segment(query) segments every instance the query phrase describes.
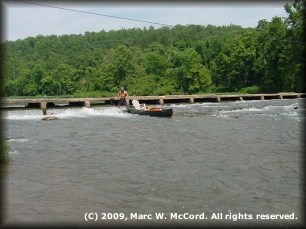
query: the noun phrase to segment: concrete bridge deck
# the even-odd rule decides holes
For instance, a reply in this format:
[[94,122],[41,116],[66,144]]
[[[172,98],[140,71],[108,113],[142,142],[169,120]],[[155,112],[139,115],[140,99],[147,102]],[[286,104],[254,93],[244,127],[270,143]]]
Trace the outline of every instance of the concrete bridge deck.
[[[177,95],[155,96],[129,96],[127,99],[128,104],[131,104],[131,101],[135,99],[141,103],[152,104],[157,104],[162,105],[166,103],[180,103],[211,102],[218,102],[244,100],[258,100],[279,99],[306,98],[306,93],[282,92],[284,93],[270,94],[241,94],[219,95],[213,94],[191,95]],[[10,104],[15,105],[19,104],[24,106],[28,108],[41,108],[45,115],[47,107],[54,107],[60,104],[68,104],[68,106],[82,106],[89,107],[94,103],[117,105],[118,103],[119,97],[103,97],[99,98],[52,98],[30,99],[10,99],[2,98],[0,102],[2,108],[7,108]]]

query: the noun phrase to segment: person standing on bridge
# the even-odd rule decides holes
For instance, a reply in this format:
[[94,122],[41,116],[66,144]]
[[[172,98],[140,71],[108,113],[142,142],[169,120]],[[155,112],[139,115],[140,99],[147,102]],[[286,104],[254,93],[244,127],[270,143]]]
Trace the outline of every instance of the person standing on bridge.
[[118,104],[119,109],[121,105],[122,106],[127,104],[126,102],[126,98],[128,95],[127,91],[123,89],[125,88],[123,87],[120,88],[122,89],[118,92],[118,96],[120,97]]

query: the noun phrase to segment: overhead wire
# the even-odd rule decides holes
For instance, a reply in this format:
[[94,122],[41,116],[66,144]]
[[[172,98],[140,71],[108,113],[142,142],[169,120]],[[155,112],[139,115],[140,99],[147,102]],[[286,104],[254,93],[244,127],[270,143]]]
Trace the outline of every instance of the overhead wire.
[[151,24],[155,24],[165,26],[174,27],[171,25],[160,23],[154,22],[141,20],[128,18],[116,16],[109,15],[98,13],[89,12],[80,10],[76,10],[62,7],[53,6],[37,3],[30,2],[18,0],[10,0],[13,1],[18,2],[35,5],[42,6],[46,7],[59,9],[64,10],[77,12],[82,13],[90,14],[107,17],[115,18],[125,20],[127,20],[139,22]]
[[[41,6],[58,9],[64,10],[77,12],[82,13],[91,14],[101,16],[114,18],[118,19],[134,21],[139,22],[151,24],[155,24],[165,26],[174,27],[173,25],[169,25],[167,24],[154,22],[142,20],[128,18],[116,16],[103,14],[99,13],[87,12],[88,11],[77,10],[61,7],[48,5],[37,3],[30,2],[26,1],[18,0],[10,0],[13,1],[18,2],[35,5]],[[285,40],[283,41],[292,42],[300,42],[302,41],[290,40]],[[261,39],[265,39],[265,38],[259,38]],[[278,41],[280,41],[279,39]]]

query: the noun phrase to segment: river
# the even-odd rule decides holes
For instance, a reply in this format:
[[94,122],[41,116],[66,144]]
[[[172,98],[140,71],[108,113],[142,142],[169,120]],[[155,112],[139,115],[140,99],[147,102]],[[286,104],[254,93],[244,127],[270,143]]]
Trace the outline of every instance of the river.
[[[21,109],[3,110],[1,118],[10,149],[11,162],[7,165],[4,181],[6,226],[15,225],[70,225],[83,226],[106,225],[115,226],[138,225],[160,225],[219,226],[223,227],[244,225],[267,227],[272,225],[296,227],[305,226],[303,219],[304,203],[302,199],[305,186],[301,171],[304,170],[303,158],[304,142],[302,124],[305,123],[305,99],[277,99],[271,100],[237,101],[222,102],[168,104],[163,107],[173,107],[174,116],[169,118],[142,116],[130,114],[114,106],[108,106],[48,108],[47,112],[60,118],[53,121],[42,121],[43,115],[40,109]],[[162,213],[163,219],[157,217]]]

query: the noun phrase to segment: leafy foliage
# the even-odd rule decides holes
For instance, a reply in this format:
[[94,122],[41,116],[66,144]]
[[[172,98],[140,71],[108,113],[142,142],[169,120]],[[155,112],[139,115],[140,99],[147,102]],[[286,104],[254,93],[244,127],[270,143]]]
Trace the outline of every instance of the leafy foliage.
[[157,29],[150,27],[141,29],[137,28],[114,31],[86,32],[82,35],[43,36],[29,37],[23,40],[1,42],[1,50],[5,67],[3,71],[5,75],[4,90],[5,96],[34,96],[46,94],[52,96],[109,96],[116,95],[119,88],[123,86],[128,90],[130,95],[145,95],[192,94],[210,92],[241,92],[250,93],[292,91],[300,92],[305,91],[305,83],[303,75],[305,44],[303,44],[303,16],[305,12],[305,5],[304,0],[297,0],[292,4],[286,4],[283,9],[289,14],[287,18],[274,17],[270,22],[264,19],[259,21],[256,28],[244,28],[234,25],[225,26],[177,25],[172,28],[164,27]]
[[9,160],[9,150],[10,148],[7,142],[7,141],[6,137],[2,136],[1,137],[1,142],[0,151],[1,149],[0,154],[0,160],[1,164],[3,162],[8,162]]

